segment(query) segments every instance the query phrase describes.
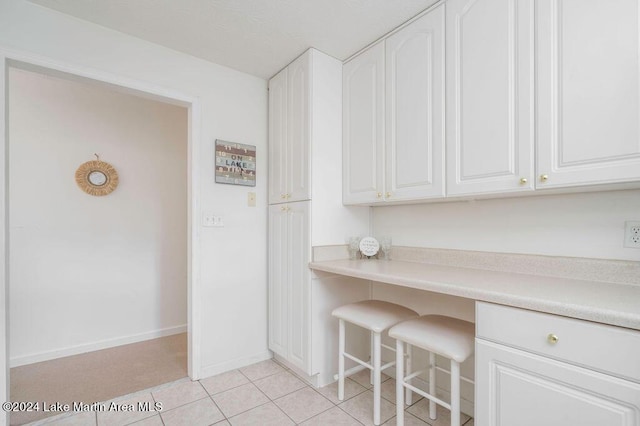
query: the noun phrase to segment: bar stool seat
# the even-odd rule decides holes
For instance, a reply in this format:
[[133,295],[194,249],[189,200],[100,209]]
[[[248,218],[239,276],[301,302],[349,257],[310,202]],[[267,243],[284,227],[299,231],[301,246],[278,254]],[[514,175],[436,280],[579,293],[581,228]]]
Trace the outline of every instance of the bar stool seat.
[[[403,363],[396,363],[396,394],[397,414],[396,419],[397,425],[402,425],[404,417],[404,388],[410,389],[430,400],[430,416],[431,420],[436,420],[436,404],[441,405],[451,410],[451,425],[460,426],[460,364],[470,357],[474,352],[474,324],[460,319],[439,315],[426,315],[416,318],[407,320],[392,327],[388,332],[389,336],[396,339],[396,355],[398,360],[403,359],[404,343],[429,351],[429,394],[409,384],[410,379],[422,373],[422,371],[404,374]],[[449,404],[435,397],[435,353],[451,360],[451,403]]]
[[[396,349],[382,344],[381,339],[381,334],[392,326],[401,322],[419,316],[416,312],[403,306],[388,302],[376,300],[366,300],[341,306],[333,310],[332,315],[339,319],[339,361],[338,384],[338,400],[344,400],[344,378],[350,372],[367,368],[372,371],[372,379],[374,398],[373,418],[375,426],[380,424],[381,373],[385,369],[395,365],[397,361],[393,361],[381,366],[381,347],[392,350]],[[370,364],[347,353],[345,349],[346,344],[345,321],[371,331],[371,360]],[[356,362],[361,365],[345,373],[345,357]],[[404,366],[404,356],[402,362]]]
[[401,322],[419,316],[416,312],[403,306],[388,302],[376,300],[367,300],[341,306],[333,310],[332,314],[333,316],[374,332],[380,333],[393,326]]

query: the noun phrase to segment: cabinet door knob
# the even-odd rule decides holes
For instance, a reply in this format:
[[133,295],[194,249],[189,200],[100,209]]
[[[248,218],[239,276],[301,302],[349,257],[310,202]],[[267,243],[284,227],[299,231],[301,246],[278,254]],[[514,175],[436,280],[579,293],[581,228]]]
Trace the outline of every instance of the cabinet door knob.
[[391,193],[390,192],[386,192],[386,198],[390,198],[391,197]]
[[289,193],[285,194],[285,195],[288,200],[291,196],[291,194],[287,194]]
[[523,185],[527,183],[528,181],[528,179],[523,177],[523,178],[520,179],[520,184]]
[[377,193],[377,198],[381,198],[382,197],[382,193],[380,192]]
[[285,194],[281,194],[281,199],[285,199],[286,197],[286,195]]
[[544,174],[540,176],[540,181],[545,182],[548,180],[548,175]]
[[286,207],[285,206],[281,206],[281,211],[286,211]]
[[552,333],[547,336],[547,341],[551,344],[555,344],[559,341],[559,337],[556,335]]

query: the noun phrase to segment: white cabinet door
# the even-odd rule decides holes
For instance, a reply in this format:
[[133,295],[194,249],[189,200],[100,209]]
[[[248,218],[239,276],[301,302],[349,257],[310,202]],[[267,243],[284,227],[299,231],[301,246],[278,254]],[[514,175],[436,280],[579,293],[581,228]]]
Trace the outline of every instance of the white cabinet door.
[[288,154],[287,149],[287,70],[286,68],[269,80],[269,146],[268,150],[269,154],[269,194],[268,198],[269,204],[284,202],[286,193],[287,171],[286,167]]
[[310,202],[287,203],[288,225],[288,237],[289,279],[289,296],[288,301],[289,323],[289,336],[288,361],[309,374],[311,368],[310,349],[311,339],[310,316],[311,310],[309,265],[310,259],[310,247],[309,206]]
[[288,264],[288,215],[284,205],[270,205],[269,210],[269,232],[268,306],[269,349],[281,356],[286,358],[288,354],[288,341],[289,337],[288,326],[289,321],[288,306],[288,277],[289,273]]
[[619,182],[640,180],[640,47],[639,4],[637,0],[538,0],[536,21],[537,47],[538,115],[538,173],[537,188],[556,187]]
[[344,65],[343,71],[343,204],[365,204],[383,200],[384,144],[384,67],[385,55],[384,42],[379,42]]
[[286,195],[287,201],[299,201],[311,199],[310,182],[310,109],[311,51],[308,51],[288,66],[288,100],[287,104],[288,110],[287,131],[287,188]]
[[386,138],[385,142],[386,148],[385,198],[389,201],[418,199],[444,196],[444,41],[445,7],[441,5],[386,39]]
[[307,51],[269,81],[269,204],[307,200],[311,198],[310,183],[310,104],[311,52]]
[[476,390],[475,423],[479,425],[558,426],[576,425],[585,426],[640,426],[640,384],[624,380],[482,340],[476,338]]
[[533,190],[533,120],[534,116],[533,101],[533,0],[450,0],[446,3],[447,95],[446,137],[447,141],[447,195],[460,195]]
[[269,206],[269,319],[269,349],[301,369],[310,373],[311,366],[310,351],[311,338],[310,319],[310,279],[308,265],[310,261],[310,201],[273,205]]

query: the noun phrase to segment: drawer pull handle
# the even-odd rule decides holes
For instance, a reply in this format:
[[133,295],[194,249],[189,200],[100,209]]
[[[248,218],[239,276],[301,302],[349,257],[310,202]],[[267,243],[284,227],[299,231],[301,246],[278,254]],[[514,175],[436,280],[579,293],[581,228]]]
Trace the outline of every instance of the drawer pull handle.
[[551,344],[556,344],[559,340],[558,336],[554,334],[549,334],[547,337],[547,341]]

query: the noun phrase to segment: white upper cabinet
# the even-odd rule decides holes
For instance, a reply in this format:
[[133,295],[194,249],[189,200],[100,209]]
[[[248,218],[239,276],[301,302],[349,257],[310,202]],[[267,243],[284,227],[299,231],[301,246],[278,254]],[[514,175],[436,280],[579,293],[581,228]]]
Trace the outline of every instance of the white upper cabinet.
[[444,6],[441,5],[408,25],[391,36],[371,47],[345,64],[343,70],[343,180],[343,200],[345,204],[373,204],[386,201],[408,201],[444,196],[443,169],[444,115]]
[[307,200],[311,199],[310,182],[310,107],[311,51],[307,51],[269,81],[269,204]]
[[344,64],[343,72],[343,200],[345,204],[375,204],[485,195],[516,194],[542,189],[578,190],[603,184],[614,188],[640,187],[640,1],[630,0],[446,0]]
[[537,188],[546,188],[592,184],[604,184],[640,180],[640,107],[639,4],[637,0],[537,0],[536,28],[538,100],[537,126],[538,170]]
[[285,165],[287,162],[287,90],[287,70],[286,68],[269,80],[269,172],[269,203],[271,204],[285,201],[285,198],[287,177]]
[[288,66],[288,106],[287,163],[286,167],[289,174],[286,195],[287,201],[296,201],[307,200],[311,199],[310,182],[310,93],[311,70],[311,51],[307,52]]
[[386,149],[385,198],[389,201],[418,199],[444,196],[444,28],[445,12],[443,4],[386,39]]
[[343,204],[355,204],[381,201],[383,189],[384,155],[384,65],[385,57],[384,42],[380,42],[343,65]]
[[534,139],[533,74],[533,0],[448,0],[447,5],[447,151],[447,194],[453,196],[488,193],[523,191],[533,190],[534,165],[533,148]]

